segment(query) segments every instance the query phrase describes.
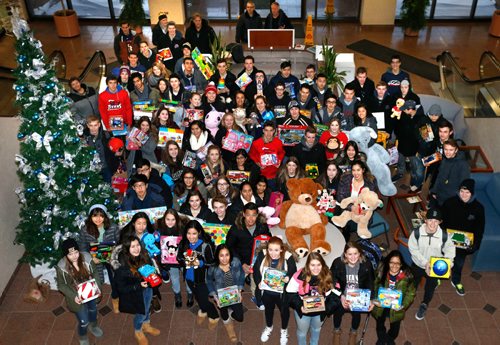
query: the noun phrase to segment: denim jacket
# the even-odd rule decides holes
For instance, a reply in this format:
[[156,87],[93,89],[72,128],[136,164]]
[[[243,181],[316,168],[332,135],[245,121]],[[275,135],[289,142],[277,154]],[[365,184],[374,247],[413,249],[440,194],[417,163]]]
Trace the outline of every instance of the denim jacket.
[[[209,292],[209,295],[213,296],[217,294],[217,289],[225,288],[224,283],[224,273],[219,266],[213,266],[209,268],[207,278],[207,284]],[[245,278],[245,274],[243,270],[242,265],[240,261],[237,257],[233,257],[230,266],[230,271],[232,276],[233,284],[238,286],[238,290],[243,290],[244,286]]]

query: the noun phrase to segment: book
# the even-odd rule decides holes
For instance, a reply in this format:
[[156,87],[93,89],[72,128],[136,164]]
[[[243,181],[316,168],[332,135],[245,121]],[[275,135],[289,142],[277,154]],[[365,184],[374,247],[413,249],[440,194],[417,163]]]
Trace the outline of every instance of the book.
[[432,154],[423,158],[422,157],[422,162],[425,167],[427,167],[433,164],[442,160],[442,155],[438,152],[436,152]]
[[233,305],[241,302],[241,294],[238,288],[239,287],[235,285],[220,289],[217,290],[217,294],[219,307],[225,307]]
[[387,151],[389,154],[389,164],[387,165],[395,165],[398,163],[399,159],[399,154],[398,150],[396,146],[395,146],[388,148]]
[[186,118],[189,123],[196,120],[203,120],[204,118],[204,111],[200,109],[185,109],[186,114]]
[[262,154],[260,158],[260,161],[261,167],[271,166],[275,166],[279,164],[278,159],[277,153],[269,150],[268,149],[268,153]]
[[201,164],[200,168],[204,178],[208,178],[212,179],[212,174],[207,164],[203,163],[204,164]]
[[299,113],[304,116],[308,118],[311,118],[311,110],[305,109],[300,109]]
[[162,217],[167,209],[165,206],[160,207],[143,209],[124,211],[118,212],[118,223],[120,228],[122,228],[129,223],[134,215],[139,212],[145,212],[148,216],[153,225],[156,221],[156,220]]
[[178,250],[178,246],[182,238],[181,236],[160,236],[161,262],[163,264],[171,264],[175,265],[178,264],[177,257]]
[[329,129],[327,125],[319,124],[314,124],[314,126],[316,129],[317,133],[317,137],[320,138],[323,132],[328,131],[328,129]]
[[239,185],[240,184],[245,181],[248,181],[250,177],[250,173],[249,171],[229,170],[226,172],[226,176],[229,180],[231,184]]
[[372,114],[375,118],[377,122],[377,129],[385,129],[385,113],[383,112],[373,112]]
[[97,258],[100,262],[109,262],[111,258],[111,254],[116,244],[114,241],[110,241],[112,242],[96,242],[90,243],[90,253],[93,258]]
[[451,262],[449,258],[441,257],[431,257],[430,260],[430,272],[429,276],[437,278],[446,279],[450,278],[451,270]]
[[197,150],[196,155],[200,160],[204,161],[208,153],[208,148],[214,144],[210,141],[203,146]]
[[260,281],[259,287],[261,290],[265,290],[279,293],[283,293],[285,284],[284,280],[286,277],[286,271],[279,270],[271,267],[265,267],[263,271],[262,278],[261,283]]
[[182,142],[184,133],[184,131],[180,129],[169,128],[165,127],[160,127],[158,133],[158,142],[157,146],[160,147],[165,147],[167,142],[171,140],[175,141],[180,146],[182,146]]
[[474,233],[460,230],[448,229],[447,230],[447,231],[455,247],[463,249],[471,249],[474,243]]
[[222,148],[231,152],[235,152],[240,149],[245,149],[246,152],[249,152],[251,145],[253,141],[253,136],[234,130],[228,130],[223,142]]
[[205,232],[209,234],[211,239],[213,243],[217,246],[226,242],[226,237],[229,230],[231,226],[230,225],[211,223],[203,223],[203,228]]
[[305,166],[305,171],[306,177],[310,178],[315,179],[319,176],[319,172],[318,165],[315,163],[307,163]]
[[397,310],[401,309],[402,305],[403,294],[401,290],[397,290],[381,287],[377,291],[377,299],[380,303],[380,307],[384,308],[388,308]]
[[414,204],[422,201],[420,197],[417,195],[415,196],[411,196],[406,198],[407,200],[410,204]]
[[139,150],[140,146],[138,145],[139,141],[141,144],[145,144],[149,138],[149,136],[141,130],[135,127],[132,127],[126,138],[126,146],[127,150],[131,151],[132,150]]
[[198,47],[195,47],[192,51],[191,56],[198,67],[203,76],[204,76],[206,80],[209,80],[214,73],[206,61],[205,57],[203,55],[200,51]]
[[350,304],[350,310],[352,311],[367,312],[370,306],[370,299],[371,291],[368,289],[352,289],[348,288],[346,291],[346,299]]
[[297,50],[305,50],[305,47],[307,47],[303,44],[296,43],[294,49]]
[[434,139],[434,134],[432,128],[430,124],[426,124],[418,129],[422,138],[425,142],[432,142]]
[[120,131],[125,129],[125,125],[123,116],[121,115],[115,115],[109,117],[108,130],[111,131]]
[[237,78],[235,82],[238,87],[240,88],[245,87],[251,83],[252,81],[252,80],[249,75],[245,72],[238,78]]
[[300,143],[302,138],[305,134],[305,130],[307,129],[307,126],[285,125],[278,125],[278,137],[282,142],[284,146],[294,146]]
[[156,61],[165,61],[173,59],[173,56],[171,51],[169,47],[158,50],[158,52],[156,56]]
[[317,295],[313,296],[309,296],[303,297],[303,306],[306,311],[310,313],[311,312],[318,312],[325,311],[325,300],[323,296],[321,295]]
[[255,264],[257,257],[257,252],[258,250],[262,245],[270,240],[271,236],[267,235],[260,235],[256,237],[255,236],[253,244],[252,251],[251,268]]
[[197,156],[194,152],[188,151],[186,151],[182,162],[182,165],[189,168],[194,169],[196,168],[197,162]]

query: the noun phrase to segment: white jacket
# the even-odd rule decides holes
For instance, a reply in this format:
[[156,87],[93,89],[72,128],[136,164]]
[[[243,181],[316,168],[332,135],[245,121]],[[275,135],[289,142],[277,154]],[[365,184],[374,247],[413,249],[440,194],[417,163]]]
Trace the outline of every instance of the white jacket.
[[431,257],[444,257],[449,258],[452,263],[456,253],[455,247],[449,235],[442,251],[443,237],[443,231],[440,226],[435,233],[431,235],[426,232],[426,224],[420,225],[419,231],[420,235],[418,241],[415,237],[415,233],[413,231],[411,234],[408,242],[409,250],[411,254],[412,260],[416,265],[424,270]]

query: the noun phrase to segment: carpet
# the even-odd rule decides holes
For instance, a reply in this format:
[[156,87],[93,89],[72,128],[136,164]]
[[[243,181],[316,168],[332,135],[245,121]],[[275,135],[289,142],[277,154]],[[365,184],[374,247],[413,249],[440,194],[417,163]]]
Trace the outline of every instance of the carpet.
[[398,51],[365,39],[366,40],[361,40],[348,45],[347,48],[389,64],[392,55],[397,54],[401,56],[402,63],[401,68],[406,71],[420,76],[435,82],[439,82],[440,80],[439,66]]

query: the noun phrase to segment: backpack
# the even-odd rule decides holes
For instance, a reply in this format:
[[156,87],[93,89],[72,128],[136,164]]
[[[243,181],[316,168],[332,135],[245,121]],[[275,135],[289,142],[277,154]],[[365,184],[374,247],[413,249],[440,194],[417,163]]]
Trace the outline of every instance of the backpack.
[[378,246],[369,240],[365,239],[359,239],[357,242],[361,247],[364,255],[371,263],[374,270],[376,270],[382,258],[382,252]]
[[[444,247],[446,242],[448,238],[448,232],[444,230],[442,230],[442,240],[441,251],[444,256]],[[415,239],[417,240],[417,245],[420,235],[420,228],[415,228],[413,232],[414,232]]]

